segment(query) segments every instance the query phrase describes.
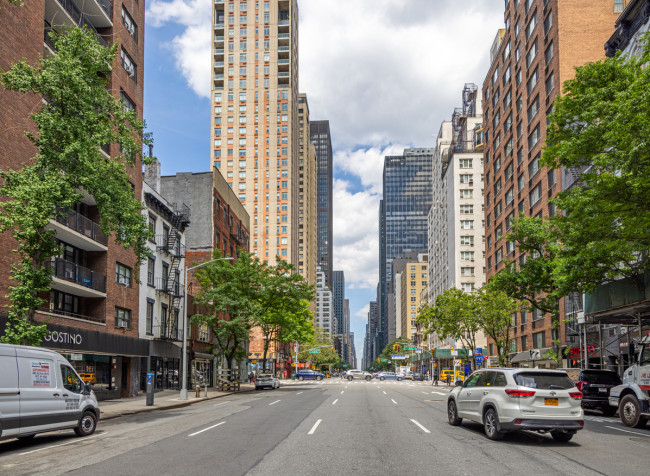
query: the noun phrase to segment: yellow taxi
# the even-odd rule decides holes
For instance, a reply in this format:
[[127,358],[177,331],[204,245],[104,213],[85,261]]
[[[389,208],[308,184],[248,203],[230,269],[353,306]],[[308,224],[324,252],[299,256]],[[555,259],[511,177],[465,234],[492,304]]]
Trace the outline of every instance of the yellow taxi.
[[79,377],[86,383],[96,384],[96,378],[94,373],[79,373]]
[[441,371],[440,380],[442,381],[446,381],[448,376],[449,376],[451,382],[454,382],[458,380],[463,381],[465,380],[465,375],[463,371],[456,371],[455,374],[455,379],[454,376],[454,371],[449,369],[444,369]]

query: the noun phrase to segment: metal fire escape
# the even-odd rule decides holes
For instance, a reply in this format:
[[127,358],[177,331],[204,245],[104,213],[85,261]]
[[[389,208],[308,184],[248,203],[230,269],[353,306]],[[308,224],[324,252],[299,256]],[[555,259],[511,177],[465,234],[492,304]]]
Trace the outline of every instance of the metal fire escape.
[[163,291],[170,296],[170,309],[179,310],[180,301],[183,296],[183,292],[181,280],[181,274],[179,270],[181,262],[185,255],[185,248],[181,241],[181,234],[189,223],[190,214],[190,210],[188,206],[184,204],[173,204],[173,213],[170,222],[171,227],[168,234],[163,237],[162,241],[157,247],[170,255],[170,263],[168,273],[166,280],[163,284]]

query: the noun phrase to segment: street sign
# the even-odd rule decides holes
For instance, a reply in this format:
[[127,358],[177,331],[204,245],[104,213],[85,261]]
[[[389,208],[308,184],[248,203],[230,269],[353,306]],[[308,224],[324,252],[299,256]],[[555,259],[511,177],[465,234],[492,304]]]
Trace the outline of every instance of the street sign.
[[404,349],[407,350],[414,350],[417,348],[414,346],[405,346]]
[[476,348],[476,354],[479,355],[483,355],[483,348]]
[[484,358],[482,355],[477,355],[473,358],[475,358],[476,363],[480,365],[483,362]]
[[416,349],[416,351],[415,349],[416,353],[422,353],[422,349]]
[[309,350],[309,353],[312,354],[316,354],[321,353],[321,350],[319,349],[315,349],[313,350]]
[[380,359],[381,362],[389,362],[389,360],[387,359]]
[[540,350],[538,349],[530,349],[529,351],[530,359],[533,360],[540,360],[541,358]]
[[407,358],[405,354],[392,354],[391,356],[392,360],[399,360]]
[[463,361],[455,359],[457,360],[454,360],[454,365],[455,367],[457,366],[461,366]]
[[451,351],[451,355],[454,356],[458,356],[458,351],[452,348]]

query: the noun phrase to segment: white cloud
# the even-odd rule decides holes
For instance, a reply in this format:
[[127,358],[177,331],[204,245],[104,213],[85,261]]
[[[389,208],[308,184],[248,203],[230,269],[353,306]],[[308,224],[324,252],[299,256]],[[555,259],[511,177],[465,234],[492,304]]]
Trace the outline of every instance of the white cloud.
[[369,309],[369,304],[367,304],[361,308],[356,312],[354,313],[354,317],[355,317],[362,320],[367,322]]
[[211,48],[211,25],[212,21],[211,12],[212,0],[173,0],[169,2],[158,0],[152,0],[146,13],[146,19],[150,26],[161,27],[168,25],[178,25],[182,27],[182,31],[172,39],[170,43],[161,46],[169,49],[172,53],[176,67],[182,74],[190,87],[198,96],[209,98],[210,94]]
[[358,177],[361,185],[372,193],[381,195],[382,191],[382,180],[384,156],[389,155],[401,155],[405,147],[400,145],[390,145],[382,149],[378,147],[362,148],[356,150],[342,149],[335,152],[334,157],[335,177],[337,172],[341,171]]

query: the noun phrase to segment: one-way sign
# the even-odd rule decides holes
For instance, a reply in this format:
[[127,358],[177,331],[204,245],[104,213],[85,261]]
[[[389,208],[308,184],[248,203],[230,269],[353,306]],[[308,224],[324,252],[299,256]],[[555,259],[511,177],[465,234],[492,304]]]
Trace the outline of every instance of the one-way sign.
[[530,349],[529,351],[530,359],[533,360],[540,360],[541,358],[540,350],[538,349]]

